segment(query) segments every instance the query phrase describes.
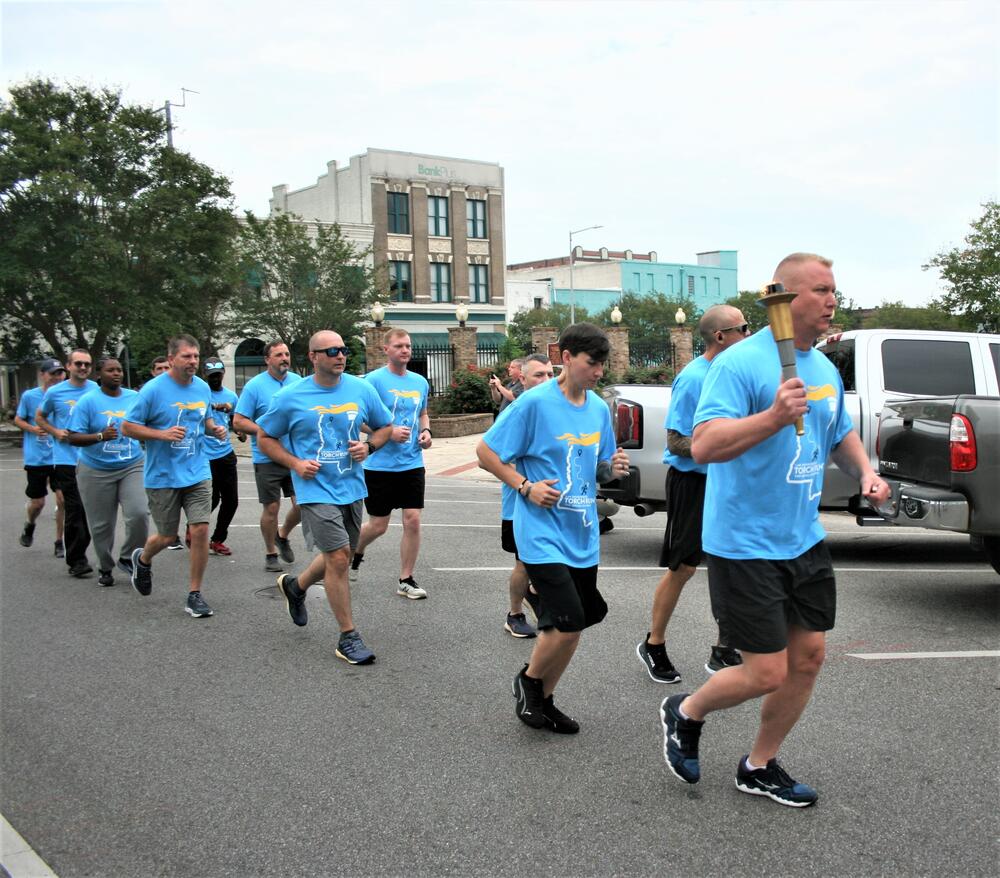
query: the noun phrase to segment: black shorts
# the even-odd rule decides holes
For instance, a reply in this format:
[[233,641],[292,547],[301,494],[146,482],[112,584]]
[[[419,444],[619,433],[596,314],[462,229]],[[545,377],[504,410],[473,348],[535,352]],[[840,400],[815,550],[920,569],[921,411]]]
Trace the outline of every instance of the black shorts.
[[729,646],[752,653],[776,653],[786,648],[788,629],[793,625],[809,631],[827,631],[834,627],[836,611],[836,588],[830,555],[825,543],[821,541],[798,557],[790,560],[730,559],[706,553],[712,609],[719,626],[722,642]]
[[706,475],[698,472],[690,472],[671,468],[666,477],[665,489],[668,518],[660,555],[659,566],[675,571],[681,566],[697,567],[703,557],[701,540],[706,479]]
[[420,509],[424,508],[425,471],[423,467],[398,472],[382,471],[365,469],[365,478],[368,494],[364,501],[365,507],[370,516],[379,517],[389,516],[394,509]]
[[540,597],[540,610],[538,614],[538,628],[542,630],[554,628],[561,632],[578,632],[603,620],[607,613],[607,605],[597,587],[597,565],[586,568],[574,568],[564,564],[553,563],[543,564],[525,564],[530,580]]
[[516,543],[514,535],[513,522],[512,520],[501,519],[501,546],[503,551],[514,554],[516,560],[519,560]]
[[55,466],[49,465],[47,466],[23,466],[26,473],[26,486],[25,495],[30,499],[44,498],[47,494],[49,486],[53,492],[59,490],[56,478]]

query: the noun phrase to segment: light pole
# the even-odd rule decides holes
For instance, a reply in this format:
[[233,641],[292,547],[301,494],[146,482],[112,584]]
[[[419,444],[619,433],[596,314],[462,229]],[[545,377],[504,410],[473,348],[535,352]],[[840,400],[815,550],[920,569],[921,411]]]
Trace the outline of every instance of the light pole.
[[575,305],[574,268],[574,260],[573,237],[583,232],[603,228],[601,224],[588,227],[569,232],[570,256],[569,268],[570,286],[571,324],[575,322]]
[[173,148],[171,107],[175,107],[182,108],[186,106],[186,94],[200,94],[199,92],[182,87],[182,102],[178,104],[167,100],[164,104],[163,108],[158,108],[152,112],[158,112],[162,111],[165,113],[167,140],[168,147]]

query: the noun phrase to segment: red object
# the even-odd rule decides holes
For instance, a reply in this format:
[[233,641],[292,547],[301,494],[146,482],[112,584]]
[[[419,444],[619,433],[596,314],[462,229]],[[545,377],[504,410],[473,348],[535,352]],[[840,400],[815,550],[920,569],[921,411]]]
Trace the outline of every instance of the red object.
[[209,547],[212,554],[223,556],[229,556],[233,554],[230,548],[221,542],[211,542]]
[[614,424],[614,430],[617,444],[623,448],[641,448],[642,432],[642,411],[640,406],[634,403],[626,402],[618,402],[615,409]]
[[951,468],[952,472],[966,472],[974,470],[977,465],[977,449],[974,431],[968,418],[960,414],[953,414],[951,419],[950,432],[950,448]]

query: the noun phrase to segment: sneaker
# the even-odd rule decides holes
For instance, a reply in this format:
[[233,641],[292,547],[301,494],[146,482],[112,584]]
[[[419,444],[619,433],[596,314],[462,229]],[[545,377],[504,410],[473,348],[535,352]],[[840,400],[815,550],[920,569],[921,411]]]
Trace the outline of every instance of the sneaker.
[[190,550],[191,544],[191,535],[190,526],[188,525],[185,532],[185,538],[184,542],[186,547]]
[[174,542],[166,547],[169,550],[173,551],[182,550],[184,547],[181,542],[179,538],[175,538]]
[[295,575],[283,574],[277,577],[277,587],[285,598],[287,610],[294,624],[298,626],[306,626],[308,619],[308,614],[305,604],[305,594],[298,586]]
[[185,610],[191,616],[196,618],[213,616],[214,612],[204,600],[200,591],[190,591],[188,595],[186,603]]
[[64,544],[62,540],[56,540],[54,543],[54,557],[61,559],[65,557],[65,553]]
[[579,732],[579,724],[556,708],[553,702],[553,696],[550,696],[544,699],[543,706],[543,715],[546,722],[546,727],[553,732],[561,734],[575,734]]
[[523,612],[516,614],[507,613],[504,629],[515,638],[534,638],[537,633],[534,627],[526,621],[526,617]]
[[528,677],[526,673],[528,665],[525,664],[523,669],[514,679],[512,685],[512,691],[516,701],[515,713],[520,720],[533,728],[539,729],[546,725],[547,721],[544,713],[545,701],[543,694],[543,684],[541,680]]
[[209,550],[211,554],[221,556],[231,556],[232,552],[230,548],[220,541],[211,541],[209,545]]
[[412,577],[408,577],[405,581],[400,579],[396,594],[414,600],[423,599],[427,597],[427,592],[416,584]]
[[359,568],[364,559],[364,555],[356,553],[353,558],[349,570],[349,581],[353,582],[358,580]]
[[670,770],[675,776],[689,784],[697,783],[700,778],[700,768],[698,760],[698,744],[703,722],[683,718],[677,709],[689,693],[682,693],[667,698],[661,703],[660,714],[664,737],[664,757]]
[[283,572],[283,569],[278,560],[278,555],[276,554],[265,554],[264,570],[267,572]]
[[537,624],[540,607],[540,597],[537,592],[532,591],[529,585],[529,588],[525,596],[525,602],[528,605]]
[[35,529],[35,524],[33,523],[25,522],[22,532],[19,538],[19,542],[22,547],[31,547],[33,543],[33,537]]
[[130,558],[119,558],[116,563],[117,568],[131,578],[133,568],[133,564]]
[[599,520],[599,534],[602,535],[609,532],[614,529],[615,526],[613,521],[610,517],[606,517]]
[[151,593],[152,585],[151,565],[143,564],[140,559],[143,550],[141,547],[135,549],[132,554],[131,559],[132,569],[130,575],[131,584],[136,592],[143,596],[147,596]]
[[282,561],[288,564],[294,563],[295,557],[289,539],[276,536],[275,541],[277,549]]
[[712,646],[711,653],[709,661],[705,664],[705,669],[710,675],[714,675],[718,671],[728,667],[738,666],[742,664],[742,657],[739,651],[732,648],[720,646]]
[[373,663],[376,659],[375,654],[365,646],[359,633],[355,629],[342,634],[339,639],[336,651],[338,657],[354,665],[365,665]]
[[69,574],[76,578],[84,578],[88,577],[93,573],[93,569],[86,560],[81,560],[72,565],[69,569]]
[[670,661],[663,644],[653,645],[648,643],[648,633],[646,639],[636,647],[636,653],[644,665],[651,679],[655,682],[673,684],[680,682],[681,677]]
[[736,776],[736,785],[739,790],[752,795],[765,796],[783,805],[800,808],[811,806],[817,802],[818,795],[814,789],[791,778],[775,759],[769,760],[766,767],[751,771],[746,764],[748,756],[744,756],[739,763]]
[[115,582],[111,570],[100,570],[99,573],[98,584],[103,587],[109,587],[114,586]]

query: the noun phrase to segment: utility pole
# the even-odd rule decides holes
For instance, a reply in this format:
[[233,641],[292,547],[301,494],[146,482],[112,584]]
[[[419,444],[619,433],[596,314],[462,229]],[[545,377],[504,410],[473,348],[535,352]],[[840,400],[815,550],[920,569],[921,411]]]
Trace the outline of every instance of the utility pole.
[[[181,103],[171,103],[168,99],[164,104],[162,111],[165,115],[166,126],[167,130],[167,141],[168,147],[173,148],[172,126],[171,107],[175,107],[182,108],[186,106],[186,96],[188,93],[195,94],[200,94],[199,92],[181,87],[182,97]],[[159,109],[154,112],[161,112]]]

